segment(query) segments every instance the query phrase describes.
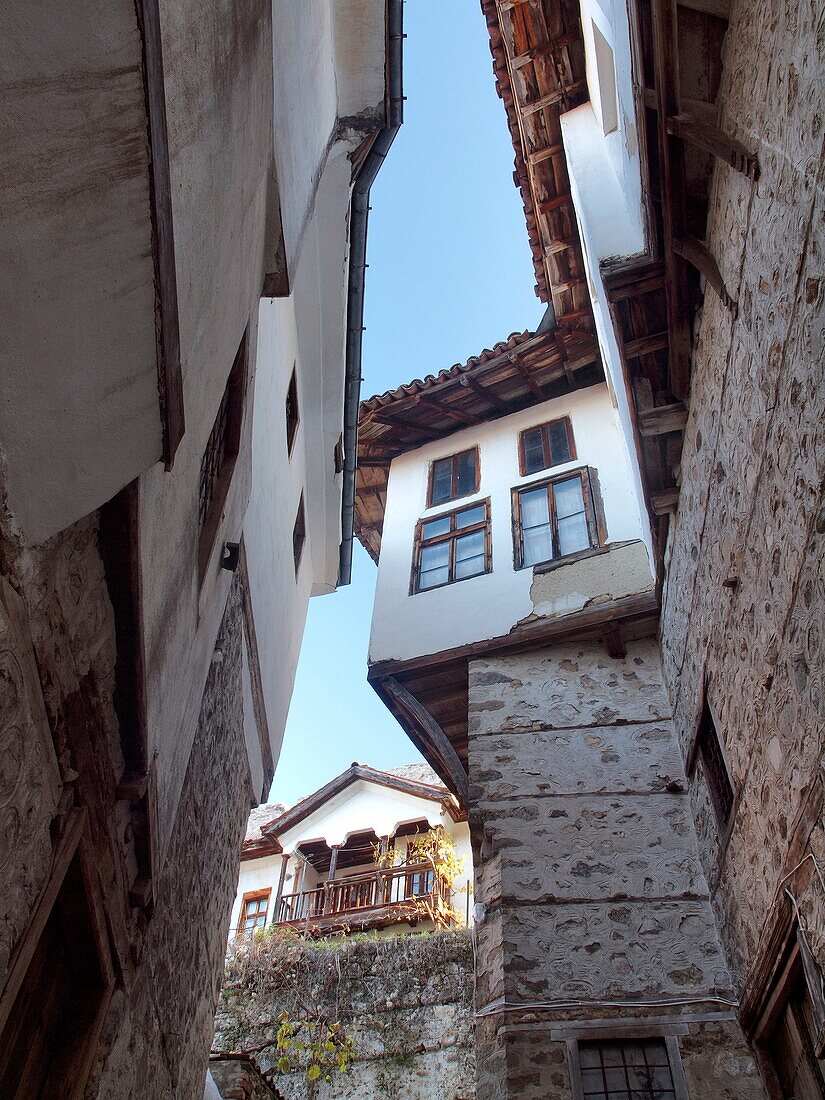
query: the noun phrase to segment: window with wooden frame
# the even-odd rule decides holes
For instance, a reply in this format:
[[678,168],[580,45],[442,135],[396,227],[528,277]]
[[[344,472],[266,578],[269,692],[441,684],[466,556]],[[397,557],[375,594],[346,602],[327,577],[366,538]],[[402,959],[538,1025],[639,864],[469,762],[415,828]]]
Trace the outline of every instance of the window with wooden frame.
[[238,934],[250,934],[259,928],[264,928],[266,924],[271,893],[271,889],[266,889],[253,892],[245,893],[243,897],[238,928]]
[[515,568],[524,568],[549,562],[598,547],[600,542],[592,484],[591,471],[586,468],[512,490]]
[[491,568],[491,536],[489,499],[473,505],[436,517],[419,521],[416,531],[412,584],[411,589],[413,593],[431,589],[489,572]]
[[519,432],[519,450],[520,474],[524,476],[572,461],[577,458],[572,427],[569,417],[562,417]]
[[480,468],[478,446],[432,462],[430,466],[427,499],[427,506],[431,507],[470,495],[478,491]]
[[202,579],[214,544],[240,445],[247,366],[247,334],[245,334],[235,358],[201,462],[199,484],[199,574]]
[[306,527],[304,501],[304,497],[302,492],[300,499],[298,508],[293,528],[293,552],[295,573],[297,577],[302,557],[306,535]]
[[697,759],[701,756],[705,776],[720,832],[725,833],[730,825],[734,804],[734,792],[721,744],[707,698],[704,698],[702,713],[692,749],[689,757],[687,770],[689,777],[693,774]]
[[300,421],[299,416],[298,390],[297,383],[297,367],[294,363],[287,391],[285,402],[286,430],[286,436],[288,456],[291,457],[292,452]]
[[577,1045],[579,1088],[580,1100],[634,1100],[644,1098],[651,1100],[678,1100],[684,1093],[677,1089],[666,1044],[663,1038],[611,1039],[595,1041],[579,1041]]

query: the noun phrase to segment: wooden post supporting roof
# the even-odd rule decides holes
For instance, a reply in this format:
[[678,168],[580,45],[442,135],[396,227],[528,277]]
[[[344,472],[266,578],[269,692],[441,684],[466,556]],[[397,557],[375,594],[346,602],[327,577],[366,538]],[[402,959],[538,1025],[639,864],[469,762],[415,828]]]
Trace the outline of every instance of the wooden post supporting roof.
[[453,746],[442,729],[432,716],[423,706],[396,678],[389,676],[382,681],[382,685],[387,694],[416,728],[419,738],[437,757],[450,778],[457,797],[462,808],[466,808],[468,800],[468,776]]

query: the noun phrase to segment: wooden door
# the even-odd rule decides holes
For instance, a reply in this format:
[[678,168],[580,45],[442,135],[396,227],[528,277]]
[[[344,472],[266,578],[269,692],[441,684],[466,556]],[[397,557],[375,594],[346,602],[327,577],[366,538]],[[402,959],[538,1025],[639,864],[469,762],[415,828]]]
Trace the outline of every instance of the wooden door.
[[788,998],[766,1043],[764,1048],[771,1061],[779,1083],[783,1100],[825,1100],[825,1067],[814,1051],[815,1029],[812,1006],[801,965],[793,978]]

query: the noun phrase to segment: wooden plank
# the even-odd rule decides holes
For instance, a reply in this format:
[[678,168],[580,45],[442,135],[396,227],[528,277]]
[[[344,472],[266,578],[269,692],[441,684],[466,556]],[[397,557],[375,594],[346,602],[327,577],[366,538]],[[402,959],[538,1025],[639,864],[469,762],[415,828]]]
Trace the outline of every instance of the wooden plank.
[[460,385],[471,390],[497,410],[503,412],[507,412],[511,411],[510,405],[502,400],[475,379],[465,375],[460,378]]
[[720,18],[729,21],[730,17],[730,0],[678,0],[679,6],[688,9]]
[[525,103],[518,108],[523,116],[530,116],[548,107],[564,101],[586,86],[584,81],[579,81],[569,85],[565,86],[553,92],[543,95],[532,101]]
[[660,516],[670,512],[674,512],[678,506],[679,492],[678,486],[652,492],[650,496],[651,506],[655,514]]
[[437,756],[453,782],[454,791],[462,808],[466,808],[468,803],[468,776],[453,746],[431,714],[418,702],[396,678],[390,676],[382,681],[382,685],[387,694],[416,727],[423,741]]
[[509,356],[510,361],[513,365],[520,376],[524,381],[535,397],[540,401],[546,400],[546,396],[544,392],[526,368],[518,356],[514,353]]
[[626,358],[635,358],[668,348],[669,342],[669,332],[663,332],[644,336],[625,342],[624,349]]
[[[718,112],[716,103],[685,96],[680,96],[681,110],[689,112],[694,119],[701,119],[713,125],[716,121]],[[643,92],[644,106],[649,109],[659,111],[658,102],[655,88],[646,87]]]
[[529,152],[526,159],[528,165],[532,167],[552,157],[562,154],[564,150],[563,143],[558,143],[551,146]]
[[674,239],[673,250],[696,268],[705,278],[708,283],[715,291],[726,308],[732,312],[736,311],[736,303],[727,290],[715,259],[705,244],[690,236]]
[[546,257],[560,253],[572,248],[573,246],[572,242],[564,240],[552,240],[544,245],[544,253]]
[[477,425],[480,418],[454,408],[441,402],[435,397],[422,395],[419,399],[419,402],[438,411],[445,416],[463,425]]
[[685,265],[672,249],[673,239],[685,235],[684,213],[685,199],[684,168],[681,143],[666,131],[666,119],[681,113],[679,82],[679,62],[676,7],[675,0],[652,0],[654,58],[662,177],[662,215],[663,219],[669,342],[669,383],[674,396],[683,400],[687,399],[689,387],[691,346],[689,290]]
[[665,286],[665,276],[662,274],[652,275],[613,289],[608,282],[608,296],[611,303],[617,302],[641,296],[663,290]]
[[373,420],[405,431],[419,433],[426,439],[436,439],[441,437],[442,432],[427,425],[423,425],[404,419],[396,414],[382,409],[372,411],[367,415]]
[[626,657],[627,653],[620,623],[611,623],[604,631],[602,636],[609,654],[612,659],[622,659]]
[[654,437],[671,432],[683,430],[687,421],[688,411],[684,404],[680,402],[661,406],[639,412],[638,419],[641,434],[646,437]]
[[518,55],[513,56],[510,61],[510,69],[517,70],[541,58],[555,53],[580,41],[580,35],[577,31],[565,33],[531,48]]
[[667,127],[668,133],[692,144],[715,156],[735,170],[755,181],[759,178],[759,164],[756,154],[752,153],[744,144],[726,134],[717,126],[707,121],[692,117],[689,113],[683,112],[667,119]]
[[572,202],[571,195],[567,192],[539,202],[537,206],[538,211],[543,214],[550,213]]

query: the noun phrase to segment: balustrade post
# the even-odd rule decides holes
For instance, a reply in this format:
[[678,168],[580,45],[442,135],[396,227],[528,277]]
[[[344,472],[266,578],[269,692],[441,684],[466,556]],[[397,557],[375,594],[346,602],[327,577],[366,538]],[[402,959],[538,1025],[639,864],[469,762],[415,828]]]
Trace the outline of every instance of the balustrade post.
[[282,860],[273,909],[272,923],[278,923],[281,919],[281,915],[280,911],[287,868],[290,856],[287,854],[282,854]]
[[331,851],[330,864],[326,882],[325,881],[324,913],[329,913],[331,909],[332,886],[337,867],[337,862],[340,845],[331,845]]

